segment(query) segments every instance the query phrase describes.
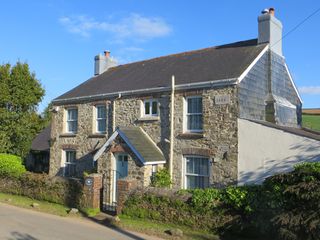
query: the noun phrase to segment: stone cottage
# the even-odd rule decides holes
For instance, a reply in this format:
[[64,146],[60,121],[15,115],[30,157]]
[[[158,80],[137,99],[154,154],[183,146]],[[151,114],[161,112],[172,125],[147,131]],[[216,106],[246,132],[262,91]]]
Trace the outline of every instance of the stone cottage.
[[[96,171],[103,174],[105,187],[108,196],[106,201],[116,201],[116,180],[124,177],[136,179],[139,186],[148,186],[152,175],[160,168],[167,167],[170,173],[174,188],[203,188],[213,186],[223,186],[231,184],[255,183],[278,170],[284,171],[291,167],[293,162],[308,160],[320,160],[319,154],[316,150],[294,152],[291,148],[293,143],[304,146],[306,138],[309,146],[319,147],[319,135],[300,129],[302,101],[290,74],[282,52],[282,24],[274,15],[274,9],[269,9],[258,16],[258,38],[192,51],[121,65],[117,65],[109,51],[95,57],[95,75],[85,82],[53,100],[53,113],[50,140],[50,167],[49,174],[70,177],[82,176],[83,172]],[[264,151],[265,147],[272,150],[276,138],[282,146],[276,154]]]

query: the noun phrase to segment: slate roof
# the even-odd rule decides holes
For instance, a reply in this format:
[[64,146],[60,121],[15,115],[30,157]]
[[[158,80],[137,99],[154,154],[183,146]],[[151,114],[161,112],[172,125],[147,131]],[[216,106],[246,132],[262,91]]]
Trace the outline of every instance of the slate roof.
[[140,127],[120,127],[117,131],[119,132],[120,136],[128,145],[132,147],[140,154],[143,159],[142,161],[145,163],[152,162],[164,162],[166,161],[164,156],[160,149],[155,145],[155,144]]
[[257,38],[251,40],[243,41],[219,46],[160,57],[148,60],[131,63],[110,68],[109,70],[97,76],[93,77],[76,87],[55,99],[52,101],[66,100],[79,97],[84,97],[142,89],[171,86],[171,76],[175,74],[175,81],[176,85],[194,83],[213,81],[227,79],[231,79],[239,77],[265,47],[268,44],[257,44]]
[[292,127],[282,126],[272,123],[264,121],[258,120],[254,120],[246,119],[246,120],[263,125],[269,127],[293,134],[300,136],[309,138],[320,141],[320,132],[306,129],[304,128],[300,128],[302,129]]
[[49,151],[50,147],[49,140],[50,142],[51,130],[51,123],[49,126],[44,129],[33,139],[31,147],[31,150],[38,151]]

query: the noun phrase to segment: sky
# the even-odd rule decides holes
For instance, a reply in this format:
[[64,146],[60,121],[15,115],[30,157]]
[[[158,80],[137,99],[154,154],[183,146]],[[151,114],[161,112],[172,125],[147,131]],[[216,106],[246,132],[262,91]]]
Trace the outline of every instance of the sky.
[[[158,1],[142,0],[138,1],[128,0],[124,1],[94,0],[90,1],[80,0],[12,0],[1,2],[0,15],[0,64],[9,63],[13,65],[18,61],[27,62],[47,93],[38,107],[40,112],[55,98],[93,76],[94,64],[94,56],[106,50],[110,51],[112,56],[121,64],[176,53],[209,47],[248,39],[257,38],[258,25],[257,18],[264,8],[275,7],[275,15],[283,23],[283,34],[289,33],[283,40],[283,53],[290,71],[302,97],[304,108],[320,108],[320,77],[319,73],[320,63],[320,10],[306,21],[306,18],[320,8],[320,0],[277,0],[273,1],[261,0],[225,0],[221,1],[209,0],[164,0]],[[304,24],[298,25],[305,20]]]

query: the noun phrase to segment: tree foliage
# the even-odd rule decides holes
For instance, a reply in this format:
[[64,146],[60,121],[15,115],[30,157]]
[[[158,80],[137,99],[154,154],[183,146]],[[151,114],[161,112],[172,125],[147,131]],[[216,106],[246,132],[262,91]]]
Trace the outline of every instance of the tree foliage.
[[42,121],[37,112],[38,103],[41,101],[44,94],[44,90],[33,72],[32,74],[27,63],[18,62],[13,67],[9,64],[0,65],[0,144],[0,152],[14,154],[23,157],[26,155],[30,148],[31,142],[34,137],[43,127]]
[[6,154],[0,154],[0,175],[1,177],[5,176],[10,177],[18,177],[25,173],[26,171],[25,167],[22,165],[22,161],[20,157],[14,155]]

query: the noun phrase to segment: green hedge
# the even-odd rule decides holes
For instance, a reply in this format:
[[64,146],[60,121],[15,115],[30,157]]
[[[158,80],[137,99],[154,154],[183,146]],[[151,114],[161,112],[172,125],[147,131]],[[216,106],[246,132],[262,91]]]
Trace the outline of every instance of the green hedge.
[[21,176],[22,174],[26,172],[26,170],[23,164],[22,163],[22,159],[19,157],[14,155],[6,154],[0,154],[0,176],[4,176],[17,177]]
[[46,174],[38,174],[27,172],[19,177],[5,176],[0,176],[0,192],[21,195],[29,197],[33,199],[42,200],[65,205],[71,207],[78,207],[85,206],[85,202],[82,191],[83,187],[81,182],[77,180],[73,179],[67,179],[60,177],[50,177]]
[[320,163],[306,163],[295,166],[293,172],[276,175],[269,178],[261,185],[255,186],[229,187],[225,189],[211,189],[181,190],[177,192],[168,190],[151,189],[135,191],[128,198],[123,209],[123,214],[133,217],[140,218],[146,218],[151,220],[184,225],[194,228],[200,228],[218,232],[222,235],[235,235],[239,236],[263,239],[288,239],[293,240],[304,239],[308,240],[319,239],[320,231]]

